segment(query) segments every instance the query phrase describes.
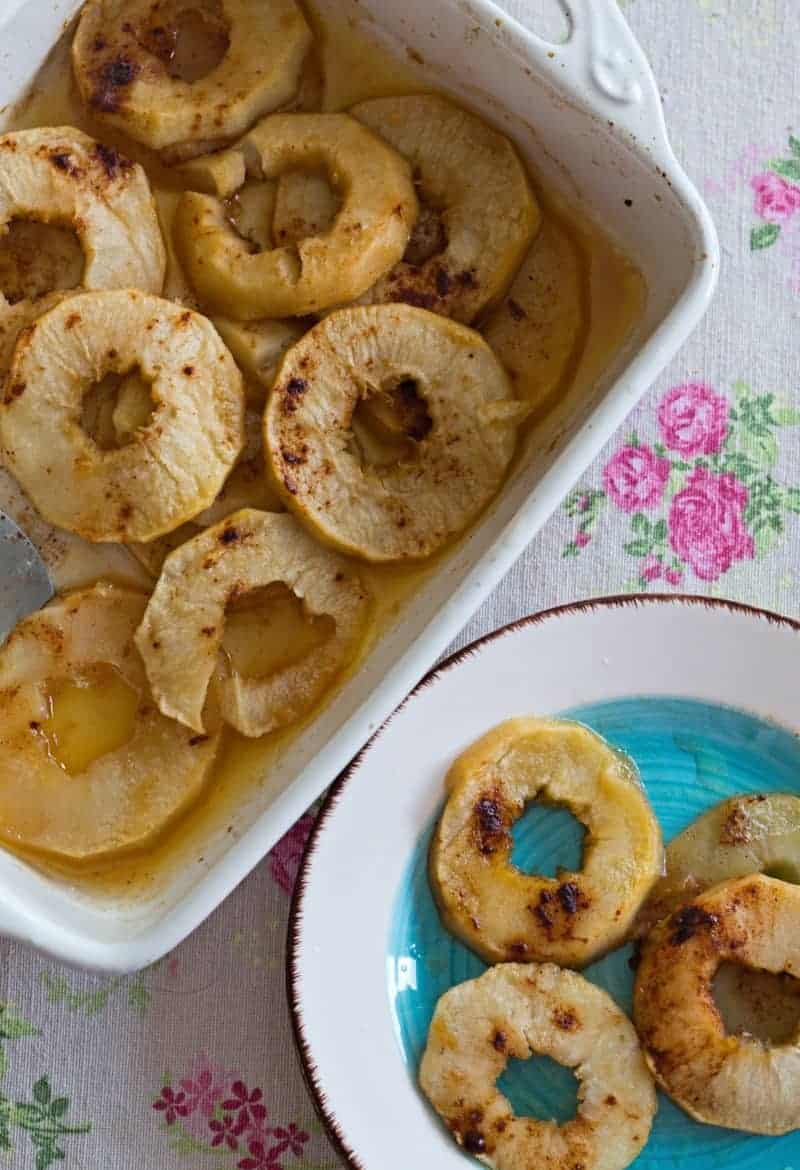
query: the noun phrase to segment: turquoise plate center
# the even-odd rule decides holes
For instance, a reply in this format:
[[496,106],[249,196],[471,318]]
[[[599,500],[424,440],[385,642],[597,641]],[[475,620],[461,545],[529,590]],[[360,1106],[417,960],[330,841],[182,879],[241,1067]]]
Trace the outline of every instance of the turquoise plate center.
[[[601,703],[561,712],[564,717],[577,719],[630,755],[637,765],[667,842],[717,801],[743,792],[800,791],[800,739],[785,729],[741,711],[697,701],[644,696]],[[399,1042],[411,1076],[415,1078],[436,1001],[450,986],[482,974],[487,965],[443,929],[430,892],[426,871],[427,851],[433,826],[429,826],[410,861],[397,897],[388,943],[389,996]],[[668,1167],[672,1170],[800,1170],[800,1131],[773,1139],[697,1124],[659,1093],[659,1109],[648,1144],[634,1164],[638,1170]],[[499,1083],[517,1113],[562,1121],[574,1114],[576,1085],[572,1073],[548,1060],[536,1057],[508,1068]],[[580,855],[582,830],[567,813],[549,812],[545,820],[526,815],[515,833],[514,862],[528,872],[553,873],[557,865],[571,866]],[[605,989],[630,1014],[633,979],[628,946],[591,965],[582,974]]]

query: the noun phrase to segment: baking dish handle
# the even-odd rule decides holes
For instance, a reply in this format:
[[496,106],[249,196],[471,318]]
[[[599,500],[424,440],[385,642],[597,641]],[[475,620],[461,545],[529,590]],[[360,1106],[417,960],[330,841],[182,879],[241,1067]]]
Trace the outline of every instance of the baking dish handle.
[[658,87],[646,57],[620,10],[617,0],[558,0],[568,16],[571,28],[568,41],[557,50],[556,61],[569,73],[579,89],[592,95],[592,105],[616,126],[625,130],[642,145],[659,154],[671,155]]

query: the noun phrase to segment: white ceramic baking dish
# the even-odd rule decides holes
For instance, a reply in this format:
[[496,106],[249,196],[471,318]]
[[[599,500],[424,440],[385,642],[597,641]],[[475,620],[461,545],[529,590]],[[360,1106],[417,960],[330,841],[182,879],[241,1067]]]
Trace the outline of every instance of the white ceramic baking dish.
[[[153,962],[181,940],[217,906],[352,757],[434,661],[513,562],[700,319],[713,292],[718,265],[717,239],[708,212],[669,148],[657,87],[644,57],[613,0],[562,0],[572,31],[568,41],[554,46],[537,37],[485,0],[322,0],[338,17],[351,16],[371,37],[422,57],[432,82],[451,92],[507,130],[544,182],[604,226],[641,268],[647,287],[647,307],[633,337],[598,381],[565,399],[541,428],[530,451],[483,520],[428,581],[394,627],[383,636],[358,672],[272,769],[261,787],[240,807],[231,833],[223,825],[203,843],[202,854],[151,896],[126,899],[87,894],[47,876],[0,850],[0,929],[73,963],[110,971],[132,970]],[[80,6],[78,0],[0,0],[0,107],[21,96],[68,20]]]

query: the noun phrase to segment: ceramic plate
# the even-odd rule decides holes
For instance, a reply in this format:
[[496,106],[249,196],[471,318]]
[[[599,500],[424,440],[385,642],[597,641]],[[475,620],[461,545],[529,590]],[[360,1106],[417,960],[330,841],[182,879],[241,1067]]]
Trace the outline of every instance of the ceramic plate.
[[[443,778],[450,763],[469,743],[506,717],[527,714],[554,714],[582,721],[635,759],[667,841],[703,811],[724,797],[747,791],[800,790],[800,712],[796,687],[800,625],[763,612],[704,599],[647,597],[598,601],[556,610],[511,625],[460,652],[425,678],[333,787],[312,836],[298,883],[290,927],[287,982],[296,1035],[307,1079],[330,1134],[351,1165],[367,1170],[463,1170],[469,1158],[454,1145],[416,1087],[417,1069],[435,1002],[448,987],[484,971],[484,964],[443,929],[433,904],[426,875],[426,847],[443,798]],[[649,1143],[636,1162],[637,1170],[708,1170],[789,1170],[800,1165],[800,1132],[779,1138],[756,1137],[694,1123],[662,1095]],[[515,829],[514,859],[523,870],[549,873],[579,864],[581,831],[568,813],[532,807]],[[563,1120],[575,1112],[575,1080],[570,1072],[540,1057],[508,1067],[499,1084],[519,1113]],[[629,1012],[633,977],[624,948],[585,971]]]

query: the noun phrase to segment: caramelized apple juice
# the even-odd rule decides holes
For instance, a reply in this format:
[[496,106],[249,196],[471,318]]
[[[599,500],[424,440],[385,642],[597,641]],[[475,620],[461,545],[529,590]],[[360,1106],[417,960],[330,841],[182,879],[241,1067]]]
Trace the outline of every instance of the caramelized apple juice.
[[[542,228],[533,252],[504,301],[486,320],[485,334],[511,372],[521,395],[535,400],[528,435],[554,402],[579,380],[584,386],[595,382],[631,332],[642,310],[645,295],[639,274],[600,231],[544,192],[532,177],[543,212]],[[271,765],[313,717],[313,713],[286,730],[252,741],[228,730],[204,797],[188,814],[155,837],[146,851],[107,858],[67,871],[72,882],[101,885],[107,891],[152,891],[175,866],[200,857],[203,839],[232,820],[233,809],[268,780]],[[71,124],[116,147],[143,164],[149,175],[170,255],[164,294],[204,310],[189,288],[171,248],[171,222],[181,187],[175,176],[150,151],[93,119],[76,94],[70,63],[71,27],[42,67],[31,92],[5,122],[8,129]],[[64,766],[65,783],[93,759],[123,742],[131,731],[135,705],[126,687],[99,676],[53,687],[52,714],[46,728],[51,754]],[[311,14],[317,41],[316,54],[324,79],[322,109],[339,111],[360,100],[431,89],[421,70],[411,62],[394,59],[347,22],[321,21]],[[278,590],[275,596],[231,616],[225,649],[234,665],[246,673],[267,674],[312,648],[327,631],[304,617],[300,605]],[[449,549],[421,565],[356,566],[374,597],[373,618],[364,651],[399,617],[414,591],[438,565]],[[66,871],[54,858],[28,857],[46,870]]]

